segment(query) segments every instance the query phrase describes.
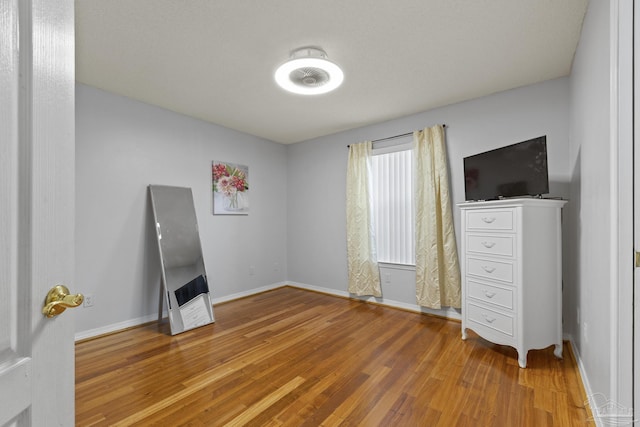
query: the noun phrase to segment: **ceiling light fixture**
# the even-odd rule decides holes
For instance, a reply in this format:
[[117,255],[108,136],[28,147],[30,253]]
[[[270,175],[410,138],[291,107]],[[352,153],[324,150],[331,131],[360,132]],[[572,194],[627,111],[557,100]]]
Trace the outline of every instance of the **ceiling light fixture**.
[[290,60],[279,66],[275,73],[275,79],[279,86],[288,91],[299,94],[308,95],[313,95],[326,93],[335,89],[341,85],[345,76],[339,66],[327,59],[327,55],[325,51],[319,48],[313,47],[304,47],[291,52]]

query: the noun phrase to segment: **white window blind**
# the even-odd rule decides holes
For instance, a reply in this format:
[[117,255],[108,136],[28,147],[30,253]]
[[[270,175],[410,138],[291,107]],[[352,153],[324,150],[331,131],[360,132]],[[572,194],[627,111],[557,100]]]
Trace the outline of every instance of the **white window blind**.
[[380,150],[377,154],[374,149],[371,174],[373,214],[376,236],[377,257],[379,262],[410,265],[415,265],[414,215],[413,202],[412,169],[412,150],[405,148],[399,151]]

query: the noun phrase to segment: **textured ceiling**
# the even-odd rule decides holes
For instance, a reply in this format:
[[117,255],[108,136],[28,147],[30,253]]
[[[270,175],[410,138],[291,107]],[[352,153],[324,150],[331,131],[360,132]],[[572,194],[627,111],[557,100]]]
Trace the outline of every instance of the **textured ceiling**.
[[[277,142],[292,143],[395,118],[521,86],[569,75],[588,0],[326,0],[319,2],[282,0],[76,0],[76,77],[79,82]],[[279,88],[272,79],[274,70],[288,58],[290,51],[303,46],[319,46],[345,71],[345,82],[336,92],[312,97],[291,94]]]

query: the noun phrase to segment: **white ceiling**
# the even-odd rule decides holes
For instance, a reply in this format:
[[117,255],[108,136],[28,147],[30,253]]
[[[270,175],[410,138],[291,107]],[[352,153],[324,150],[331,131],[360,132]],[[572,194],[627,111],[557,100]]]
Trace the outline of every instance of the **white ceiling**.
[[[521,86],[569,75],[588,0],[326,0],[315,2],[282,0],[76,0],[76,78],[80,82],[184,114],[281,143],[292,143],[395,118]],[[318,45],[345,71],[345,82],[335,92],[314,97],[289,94],[274,84],[273,73],[295,48]]]

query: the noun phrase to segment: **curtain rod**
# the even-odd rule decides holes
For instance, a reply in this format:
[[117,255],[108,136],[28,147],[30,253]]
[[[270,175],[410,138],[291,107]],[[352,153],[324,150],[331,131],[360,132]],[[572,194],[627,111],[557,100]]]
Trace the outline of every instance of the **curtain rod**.
[[[406,133],[400,134],[383,138],[378,139],[370,141],[372,142],[372,143],[384,141],[398,138],[411,135],[414,133],[412,132],[408,132]],[[446,124],[444,124],[440,125],[444,128],[446,127]],[[347,145],[347,148],[351,147],[349,146],[351,145]]]
[[383,138],[377,139],[371,141],[372,143],[384,141],[393,139],[400,138],[406,136],[412,135],[414,133],[412,132],[408,132],[406,133],[400,134]]

